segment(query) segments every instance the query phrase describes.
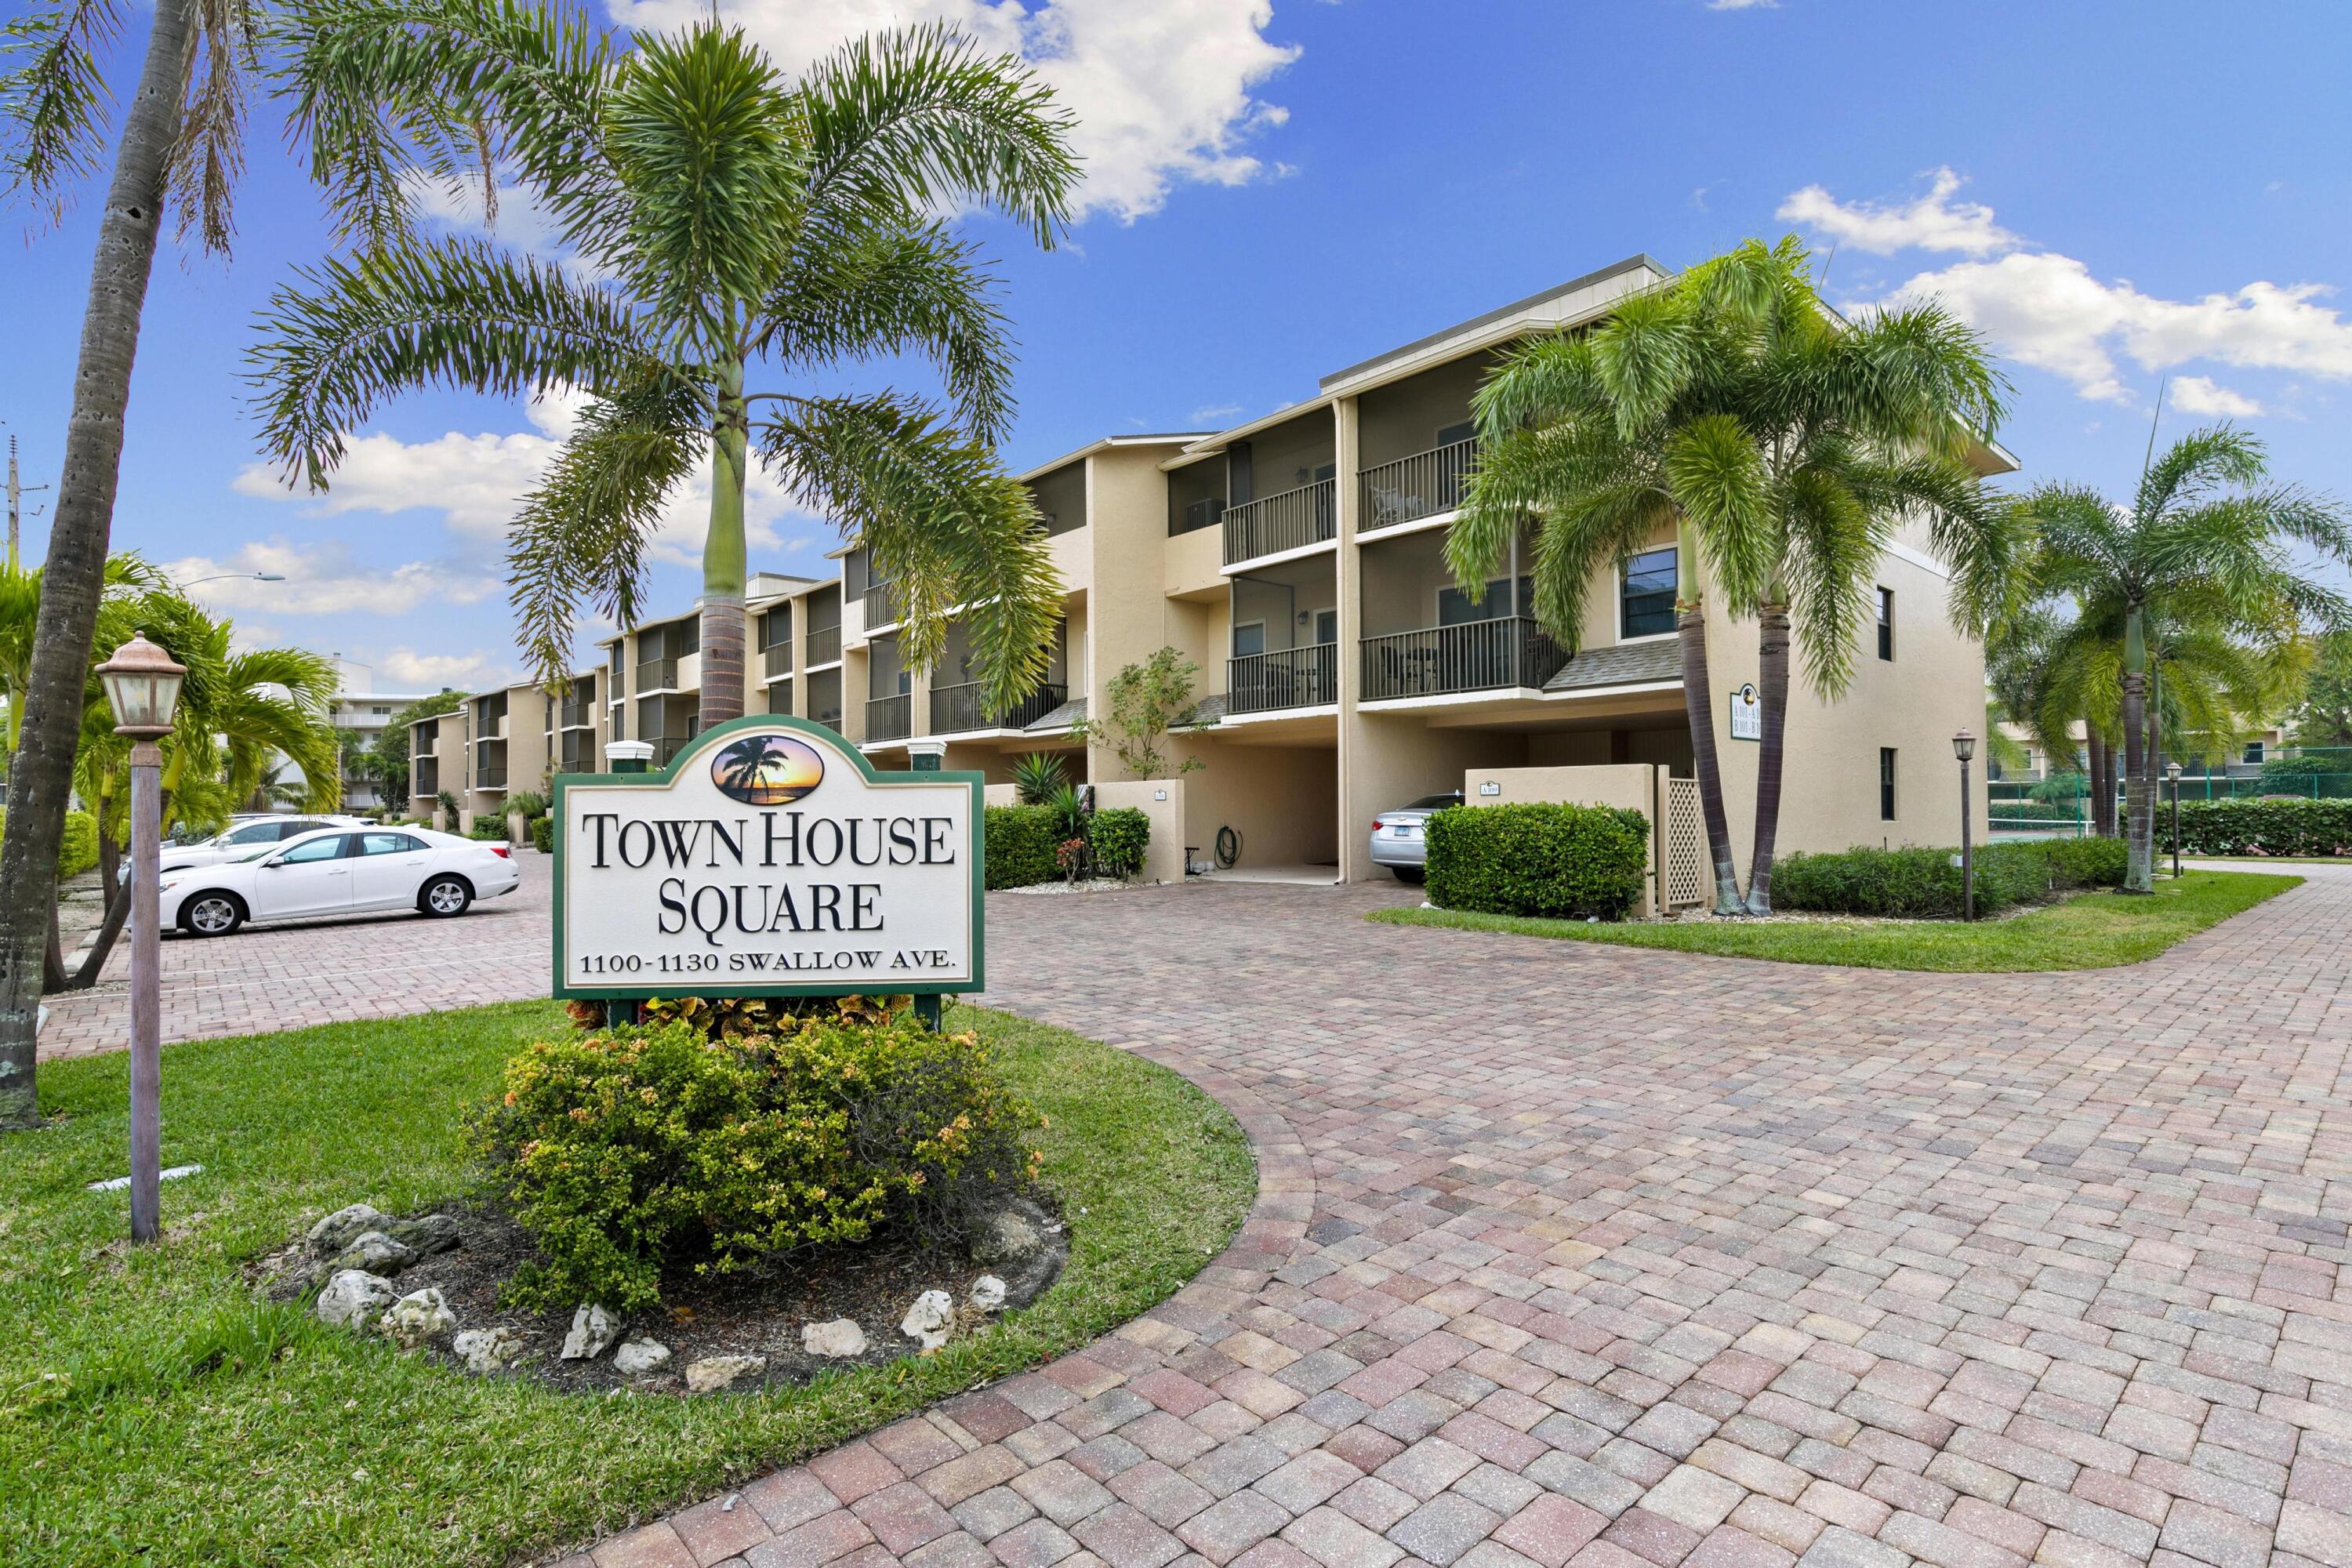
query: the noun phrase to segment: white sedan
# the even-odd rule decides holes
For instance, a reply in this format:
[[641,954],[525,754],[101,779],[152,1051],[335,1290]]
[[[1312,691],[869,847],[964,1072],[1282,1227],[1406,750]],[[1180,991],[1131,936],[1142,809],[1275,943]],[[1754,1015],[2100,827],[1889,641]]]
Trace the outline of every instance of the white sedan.
[[226,936],[247,922],[411,909],[434,917],[462,914],[477,899],[499,896],[516,889],[521,874],[507,845],[414,827],[354,830],[333,828],[313,831],[218,864],[164,870],[158,880],[160,921],[201,937]]

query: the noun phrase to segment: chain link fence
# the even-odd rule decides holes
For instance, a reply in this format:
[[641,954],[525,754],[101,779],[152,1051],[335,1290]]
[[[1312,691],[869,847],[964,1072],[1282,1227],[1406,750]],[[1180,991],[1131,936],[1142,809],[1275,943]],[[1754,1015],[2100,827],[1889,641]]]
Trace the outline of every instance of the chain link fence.
[[[2352,799],[2352,747],[2282,748],[2229,763],[2184,763],[2179,787],[2181,801],[2281,797],[2312,799]],[[1990,782],[1989,832],[1994,839],[2085,836],[2090,833],[2092,797],[2088,778],[2077,770],[2038,778],[2002,777]],[[2169,802],[2171,785],[2159,773],[2158,801]],[[2123,793],[2118,782],[2116,813],[2121,819]]]

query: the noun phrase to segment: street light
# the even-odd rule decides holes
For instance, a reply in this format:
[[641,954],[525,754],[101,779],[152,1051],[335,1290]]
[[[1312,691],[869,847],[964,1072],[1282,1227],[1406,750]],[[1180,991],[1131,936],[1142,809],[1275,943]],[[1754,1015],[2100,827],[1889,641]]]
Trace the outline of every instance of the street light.
[[1960,766],[1961,864],[1964,882],[1964,921],[1972,921],[1974,917],[1973,875],[1970,810],[1969,766],[1976,746],[1975,737],[1964,727],[1953,736],[1953,749]]
[[170,732],[186,669],[139,633],[97,669],[117,721],[115,732],[130,737],[131,859],[129,889],[131,900],[131,1184],[132,1241],[150,1242],[158,1236],[160,1210],[160,944],[158,894],[160,851],[160,737]]
[[277,583],[286,581],[285,574],[265,572],[257,572],[249,574],[221,574],[194,580],[190,583],[177,585],[182,590],[206,583],[224,580],[247,580],[268,583]]
[[2176,880],[2181,877],[2179,819],[2179,791],[2182,765],[2176,761],[2167,763],[2167,774],[2171,789],[2171,814],[2173,875]]

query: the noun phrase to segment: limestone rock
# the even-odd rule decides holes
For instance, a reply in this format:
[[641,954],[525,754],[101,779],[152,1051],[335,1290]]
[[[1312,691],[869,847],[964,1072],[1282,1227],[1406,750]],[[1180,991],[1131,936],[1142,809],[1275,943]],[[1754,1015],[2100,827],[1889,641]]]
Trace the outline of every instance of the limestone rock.
[[996,1275],[982,1275],[972,1285],[969,1299],[971,1305],[983,1311],[993,1311],[1002,1308],[1006,1302],[1007,1290],[1006,1282]]
[[390,1221],[378,1227],[391,1239],[409,1247],[419,1256],[427,1256],[454,1249],[460,1244],[461,1233],[458,1222],[451,1216],[438,1213]]
[[980,1217],[969,1247],[973,1260],[983,1265],[1022,1261],[1048,1249],[1054,1225],[1040,1206],[1026,1199],[1016,1199]]
[[505,1371],[521,1362],[527,1352],[527,1342],[515,1330],[502,1325],[489,1329],[462,1331],[454,1337],[450,1347],[472,1373],[486,1374]]
[[383,1331],[404,1349],[415,1349],[427,1340],[454,1327],[455,1320],[440,1289],[429,1287],[400,1298],[385,1311],[380,1326]]
[[379,1318],[399,1299],[399,1293],[386,1280],[364,1270],[347,1268],[335,1272],[320,1293],[315,1306],[316,1316],[327,1323],[363,1327]]
[[822,1323],[803,1325],[802,1331],[803,1347],[805,1353],[830,1359],[851,1358],[864,1354],[868,1347],[868,1341],[861,1327],[856,1321],[844,1318]]
[[382,1229],[388,1217],[367,1204],[354,1204],[326,1216],[312,1226],[305,1240],[315,1255],[330,1257],[341,1252],[362,1233]]
[[742,1377],[764,1372],[767,1363],[763,1355],[719,1355],[701,1359],[687,1365],[684,1375],[688,1389],[694,1393],[707,1393],[727,1388]]
[[418,1260],[419,1253],[380,1230],[371,1230],[362,1233],[345,1245],[332,1259],[330,1267],[338,1270],[361,1270],[373,1274],[388,1277],[397,1274]]
[[919,1341],[925,1352],[939,1349],[946,1343],[955,1313],[953,1299],[945,1290],[926,1290],[918,1298],[901,1323],[901,1331],[908,1337]]
[[638,1376],[656,1371],[670,1362],[671,1352],[667,1347],[649,1338],[639,1338],[623,1342],[614,1352],[613,1366],[623,1375]]
[[593,1359],[617,1338],[620,1327],[619,1321],[600,1305],[583,1304],[576,1310],[574,1320],[561,1349],[561,1357],[565,1360]]

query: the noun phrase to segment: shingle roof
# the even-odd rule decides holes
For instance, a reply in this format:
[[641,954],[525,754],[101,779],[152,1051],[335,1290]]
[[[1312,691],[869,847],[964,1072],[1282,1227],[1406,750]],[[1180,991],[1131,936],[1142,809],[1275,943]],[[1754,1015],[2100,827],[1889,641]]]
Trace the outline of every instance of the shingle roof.
[[1679,642],[1668,640],[1590,648],[1577,654],[1544,684],[1546,692],[1559,692],[1680,679]]
[[1069,700],[1025,727],[1025,732],[1037,733],[1064,731],[1087,718],[1087,700],[1084,695]]

